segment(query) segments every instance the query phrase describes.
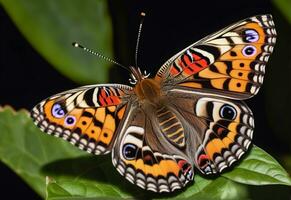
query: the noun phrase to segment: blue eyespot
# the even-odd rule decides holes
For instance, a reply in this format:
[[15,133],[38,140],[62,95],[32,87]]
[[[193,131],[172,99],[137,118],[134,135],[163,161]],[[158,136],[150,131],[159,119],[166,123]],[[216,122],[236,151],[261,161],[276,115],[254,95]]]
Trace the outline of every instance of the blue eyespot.
[[259,35],[255,30],[251,29],[248,29],[244,31],[244,38],[246,41],[252,43],[250,42],[255,42],[259,40]]
[[52,115],[57,118],[61,118],[64,117],[65,113],[60,104],[54,104],[52,108]]
[[128,143],[124,145],[123,148],[122,152],[125,159],[130,160],[132,160],[136,158],[137,150],[138,149],[136,145]]
[[244,47],[242,51],[242,52],[244,56],[249,57],[255,55],[257,51],[255,47],[251,45],[248,45]]
[[65,120],[65,125],[69,126],[73,126],[75,124],[76,120],[77,119],[73,116],[70,115],[66,117]]
[[225,119],[232,120],[236,118],[237,113],[234,107],[233,107],[229,105],[226,104],[224,105],[220,108],[220,117]]

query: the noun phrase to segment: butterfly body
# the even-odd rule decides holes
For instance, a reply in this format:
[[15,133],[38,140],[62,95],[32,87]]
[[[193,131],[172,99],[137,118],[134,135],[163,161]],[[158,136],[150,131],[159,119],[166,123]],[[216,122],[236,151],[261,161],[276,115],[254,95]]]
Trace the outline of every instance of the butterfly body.
[[263,82],[266,64],[275,44],[276,38],[276,33],[271,15],[259,15],[240,21],[202,39],[186,48],[169,59],[159,70],[154,78],[150,78],[148,74],[144,73],[137,67],[129,67],[131,71],[131,82],[134,87],[118,84],[101,84],[85,86],[54,95],[44,100],[34,107],[31,113],[36,125],[44,132],[64,139],[83,150],[97,155],[111,153],[113,164],[119,173],[132,183],[144,189],[156,192],[170,192],[185,187],[194,177],[194,167],[206,175],[218,174],[229,168],[240,159],[248,150],[252,141],[254,126],[254,118],[252,112],[242,100],[250,98],[256,94]]

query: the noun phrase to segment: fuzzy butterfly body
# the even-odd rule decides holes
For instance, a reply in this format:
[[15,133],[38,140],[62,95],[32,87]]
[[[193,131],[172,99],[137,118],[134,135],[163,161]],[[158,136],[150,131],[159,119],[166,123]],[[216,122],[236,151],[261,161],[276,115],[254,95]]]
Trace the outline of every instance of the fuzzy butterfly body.
[[154,78],[149,78],[136,67],[130,67],[134,81],[134,87],[117,84],[102,84],[85,86],[55,95],[41,102],[33,108],[31,115],[35,123],[44,132],[64,139],[83,150],[98,155],[112,152],[112,161],[118,172],[131,182],[144,189],[156,192],[170,192],[182,188],[194,178],[194,166],[204,174],[208,175],[220,173],[231,166],[242,157],[249,148],[252,140],[254,125],[254,118],[252,112],[242,100],[254,96],[262,85],[265,72],[265,67],[276,41],[276,33],[271,15],[259,15],[240,21],[204,38],[181,51],[167,61],[159,70]]

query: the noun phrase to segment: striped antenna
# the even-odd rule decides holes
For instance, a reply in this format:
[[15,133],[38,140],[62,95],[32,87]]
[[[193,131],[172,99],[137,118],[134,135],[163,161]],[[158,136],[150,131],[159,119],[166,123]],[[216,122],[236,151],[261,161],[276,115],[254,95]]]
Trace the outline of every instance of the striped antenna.
[[131,73],[130,69],[119,63],[103,55],[88,48],[83,46],[80,44],[76,42],[73,42],[72,45],[77,48],[80,48],[87,52],[89,52],[89,53],[94,55],[107,61],[117,65],[125,69]]
[[138,57],[138,51],[140,38],[143,24],[144,18],[146,15],[144,12],[141,12],[141,20],[139,26],[138,34],[136,43],[135,56],[135,62],[137,68],[138,65],[137,59]]

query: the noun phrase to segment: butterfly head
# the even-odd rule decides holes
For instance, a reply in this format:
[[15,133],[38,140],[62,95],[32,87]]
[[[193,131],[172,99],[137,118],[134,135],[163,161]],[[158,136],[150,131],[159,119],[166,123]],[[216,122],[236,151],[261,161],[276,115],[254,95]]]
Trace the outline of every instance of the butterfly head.
[[134,85],[134,90],[135,94],[138,98],[140,101],[144,102],[144,100],[152,104],[154,104],[158,102],[161,94],[160,85],[158,81],[152,78],[148,78],[150,74],[145,71],[144,72],[143,74],[140,69],[141,68],[130,66],[131,74],[130,73],[131,78],[129,79],[130,83]]
[[129,67],[131,72],[130,75],[131,79],[130,77],[129,82],[133,85],[135,85],[145,79],[149,77],[150,75],[150,73],[147,73],[145,69],[143,73],[139,67],[135,67],[131,66]]

